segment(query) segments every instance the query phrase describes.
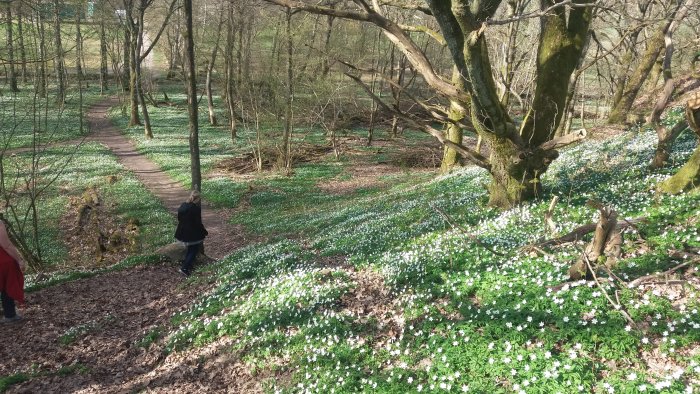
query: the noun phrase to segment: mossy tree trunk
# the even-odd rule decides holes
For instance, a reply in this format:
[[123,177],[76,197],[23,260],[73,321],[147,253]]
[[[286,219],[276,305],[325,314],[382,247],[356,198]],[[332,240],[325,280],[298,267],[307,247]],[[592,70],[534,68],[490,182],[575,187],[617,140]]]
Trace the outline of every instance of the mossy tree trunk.
[[[700,190],[700,146],[698,146],[693,153],[686,164],[674,175],[659,185],[659,190],[664,193],[672,194],[676,194],[691,190]],[[696,134],[700,140],[700,95],[696,95],[695,99],[688,102],[686,108],[686,118],[688,125]]]
[[[463,128],[459,125],[467,115],[467,111],[458,100],[450,100],[449,118],[453,123],[447,122],[445,130],[445,138],[450,141],[456,144],[462,144],[463,138]],[[448,172],[459,165],[460,154],[450,145],[444,145],[443,156],[441,164],[441,172],[444,173]],[[458,70],[455,66],[453,69],[452,81],[455,86],[463,86],[463,81]]]
[[700,190],[700,147],[697,147],[686,164],[674,175],[659,185],[659,190],[664,193],[671,194],[677,194],[691,190]]
[[[445,138],[445,133],[417,122],[411,123],[459,152],[464,158],[489,171],[493,179],[489,187],[491,206],[509,208],[537,195],[541,189],[539,178],[558,154],[557,149],[580,138],[576,136],[554,137],[566,99],[570,77],[584,52],[586,39],[593,14],[592,0],[573,0],[577,7],[569,7],[569,1],[541,0],[540,5],[545,16],[541,17],[535,97],[531,113],[522,124],[517,124],[512,118],[498,96],[486,38],[488,21],[492,19],[503,0],[484,0],[480,1],[454,0],[450,2],[431,0],[426,2],[431,13],[436,20],[461,80],[459,84],[449,82],[436,71],[426,54],[407,32],[377,9],[362,1],[360,11],[335,7],[325,7],[301,1],[285,0],[265,0],[286,7],[374,24],[400,49],[425,82],[437,93],[464,108],[469,108],[469,122],[476,132],[491,148],[490,159],[485,158],[475,150]],[[382,101],[365,86],[365,90],[377,101]],[[436,120],[446,121],[443,116],[436,115]],[[357,82],[362,84],[361,78],[353,78]],[[410,117],[404,116],[404,120],[411,122]]]

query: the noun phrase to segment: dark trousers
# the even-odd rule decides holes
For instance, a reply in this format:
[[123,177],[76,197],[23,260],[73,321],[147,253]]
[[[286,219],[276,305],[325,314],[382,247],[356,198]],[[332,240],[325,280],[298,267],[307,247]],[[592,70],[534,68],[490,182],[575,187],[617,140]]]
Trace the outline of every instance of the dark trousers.
[[3,291],[1,295],[2,306],[5,318],[12,318],[16,316],[15,303],[15,301],[11,298]]
[[187,246],[186,255],[181,267],[183,272],[190,273],[192,270],[192,268],[197,255],[202,244],[195,244]]

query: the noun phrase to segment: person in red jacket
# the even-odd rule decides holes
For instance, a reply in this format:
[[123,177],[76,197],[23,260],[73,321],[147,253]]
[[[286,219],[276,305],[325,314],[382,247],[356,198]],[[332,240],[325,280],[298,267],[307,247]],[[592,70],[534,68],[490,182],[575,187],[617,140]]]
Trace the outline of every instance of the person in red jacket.
[[201,213],[201,196],[200,192],[195,190],[191,192],[188,200],[179,206],[177,215],[178,219],[178,225],[175,234],[175,238],[187,247],[185,258],[180,269],[181,273],[186,276],[191,275],[194,261],[204,240],[208,233],[202,222]]
[[24,304],[24,277],[23,273],[26,268],[26,263],[10,240],[5,223],[0,219],[0,292],[4,317],[0,322],[7,323],[20,320],[21,316],[16,313],[15,301]]

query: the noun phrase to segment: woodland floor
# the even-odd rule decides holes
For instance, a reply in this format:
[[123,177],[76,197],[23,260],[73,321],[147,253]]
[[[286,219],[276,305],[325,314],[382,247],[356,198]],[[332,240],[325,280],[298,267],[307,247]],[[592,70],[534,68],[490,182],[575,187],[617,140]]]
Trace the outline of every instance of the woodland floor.
[[[69,282],[27,294],[27,306],[19,311],[25,318],[10,329],[3,328],[3,344],[0,348],[0,376],[10,376],[22,370],[25,382],[11,386],[7,392],[45,393],[52,392],[92,393],[145,391],[150,392],[259,392],[256,381],[233,361],[214,357],[205,366],[197,354],[180,353],[165,357],[161,349],[154,349],[154,345],[141,341],[147,333],[157,336],[163,326],[167,326],[172,315],[186,306],[211,285],[203,278],[185,283],[174,264],[161,264],[134,268]],[[92,107],[88,114],[91,133],[88,139],[108,146],[127,169],[134,172],[143,183],[173,214],[189,193],[136,150],[135,146],[110,123],[106,111],[117,102],[108,99]],[[217,259],[249,242],[241,229],[227,224],[230,212],[208,208],[205,201],[203,208],[203,221],[209,233],[206,243],[206,254]],[[211,349],[197,351],[211,353]]]

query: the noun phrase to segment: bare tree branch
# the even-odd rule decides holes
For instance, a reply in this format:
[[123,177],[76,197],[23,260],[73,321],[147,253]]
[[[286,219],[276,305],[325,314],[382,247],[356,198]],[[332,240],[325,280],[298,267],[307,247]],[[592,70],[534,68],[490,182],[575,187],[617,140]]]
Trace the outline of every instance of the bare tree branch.
[[465,102],[469,99],[467,94],[460,90],[437,74],[428,58],[399,25],[370,9],[363,12],[352,11],[344,9],[338,9],[314,5],[295,0],[264,0],[270,3],[290,8],[302,10],[314,13],[370,23],[380,28],[389,39],[400,49],[415,68],[421,73],[427,84],[444,96]]
[[455,143],[446,139],[443,132],[434,128],[429,125],[421,123],[395,108],[390,107],[374,94],[370,88],[358,77],[349,73],[345,73],[345,75],[357,82],[375,102],[385,110],[393,114],[406,122],[412,127],[427,133],[435,137],[440,143],[453,149],[467,160],[478,166],[490,171],[491,166],[488,161],[488,159],[476,151],[460,144]]

